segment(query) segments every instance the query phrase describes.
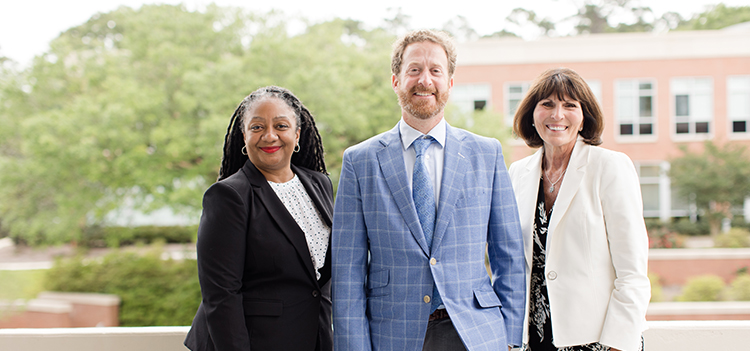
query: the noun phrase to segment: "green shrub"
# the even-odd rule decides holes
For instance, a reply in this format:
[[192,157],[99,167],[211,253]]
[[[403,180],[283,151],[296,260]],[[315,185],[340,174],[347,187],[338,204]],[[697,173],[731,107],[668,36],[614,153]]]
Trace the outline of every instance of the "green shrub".
[[647,231],[658,230],[662,229],[667,225],[658,218],[644,218],[645,226],[646,224]]
[[734,215],[731,221],[731,227],[734,228],[744,228],[750,230],[750,222],[746,222],[744,216],[740,215]]
[[150,226],[128,227],[91,227],[86,229],[79,244],[84,247],[107,247],[116,248],[125,245],[140,244],[149,244],[162,241],[168,243],[185,243],[194,242],[197,235],[197,225],[191,226]]
[[719,276],[713,275],[705,275],[691,278],[683,288],[682,294],[676,298],[679,301],[717,301],[721,300],[721,294],[725,287],[725,283]]
[[729,293],[733,300],[738,301],[750,301],[750,275],[745,274],[741,274],[735,278],[731,284]]
[[201,300],[200,290],[197,273],[197,266],[194,260],[175,261],[160,259],[161,250],[153,249],[145,255],[117,251],[95,260],[89,260],[81,257],[65,260],[58,260],[48,272],[45,283],[46,290],[70,292],[87,292],[113,294],[118,295],[122,301],[120,311],[120,326],[158,326],[189,325]]
[[724,248],[739,248],[750,247],[750,233],[747,229],[741,228],[731,228],[728,233],[724,233],[717,235],[714,239],[714,246]]
[[654,273],[647,274],[651,284],[651,297],[650,302],[659,302],[664,300],[660,276]]
[[699,220],[695,222],[691,222],[689,218],[678,218],[673,221],[667,226],[670,231],[683,235],[695,236],[700,235],[709,235],[710,231],[708,221],[704,220]]
[[649,248],[684,248],[684,241],[682,237],[676,233],[669,230],[663,227],[659,228],[655,228],[648,230]]

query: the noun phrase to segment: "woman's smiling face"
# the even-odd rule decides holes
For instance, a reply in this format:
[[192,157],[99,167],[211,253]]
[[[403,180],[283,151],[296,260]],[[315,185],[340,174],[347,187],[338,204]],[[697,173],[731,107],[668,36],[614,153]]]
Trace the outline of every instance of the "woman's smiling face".
[[296,115],[290,106],[282,100],[277,98],[266,98],[252,105],[245,115],[243,132],[247,154],[251,162],[270,180],[268,175],[283,174],[289,171],[293,151],[298,141],[300,133],[297,123]]
[[534,119],[534,124],[538,134],[544,142],[546,148],[566,148],[575,144],[579,132],[583,126],[583,113],[580,102],[572,99],[566,95],[562,96],[562,100],[559,99],[558,94],[553,94],[537,102],[533,113]]

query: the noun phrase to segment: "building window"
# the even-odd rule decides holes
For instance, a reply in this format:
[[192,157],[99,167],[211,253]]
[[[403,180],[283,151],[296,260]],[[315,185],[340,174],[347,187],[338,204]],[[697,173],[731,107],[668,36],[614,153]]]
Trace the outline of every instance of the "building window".
[[480,111],[484,110],[487,104],[487,101],[485,100],[474,100],[474,110],[476,111]]
[[643,202],[644,217],[659,217],[661,192],[660,191],[660,183],[661,169],[659,164],[635,164],[640,177],[641,190]]
[[727,79],[727,103],[728,115],[730,123],[730,130],[733,135],[750,135],[750,76],[729,76]]
[[489,108],[491,96],[491,88],[490,84],[463,84],[459,85],[454,85],[451,92],[450,99],[451,103],[455,105],[462,113],[470,113],[474,111],[481,111]]
[[512,126],[515,113],[521,101],[526,93],[528,89],[530,84],[527,82],[515,82],[511,83],[505,83],[505,116],[504,120],[505,120],[507,126]]
[[598,80],[586,80],[586,82],[589,87],[596,98],[601,107],[602,103],[601,92],[601,82]]
[[713,83],[711,78],[676,78],[671,81],[671,87],[673,103],[673,110],[674,134],[679,135],[707,135],[712,132],[713,110]]
[[654,80],[620,80],[615,83],[616,105],[616,131],[617,135],[636,138],[640,136],[653,136],[655,133],[655,86]]

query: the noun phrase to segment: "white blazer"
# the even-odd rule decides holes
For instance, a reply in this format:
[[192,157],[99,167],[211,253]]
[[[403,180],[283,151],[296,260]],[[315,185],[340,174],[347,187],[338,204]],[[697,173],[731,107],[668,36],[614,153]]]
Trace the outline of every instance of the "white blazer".
[[[554,345],[560,347],[597,342],[626,351],[635,351],[639,349],[642,333],[646,328],[645,316],[650,297],[650,283],[647,275],[648,239],[642,213],[642,202],[639,179],[632,162],[625,154],[585,144],[580,137],[574,148],[550,218],[546,247],[547,251],[545,274],[547,280]],[[534,154],[512,164],[509,170],[518,206],[523,235],[526,263],[527,287],[530,280],[533,243],[532,235],[543,154],[541,149]],[[524,340],[528,341],[528,306],[524,326]]]

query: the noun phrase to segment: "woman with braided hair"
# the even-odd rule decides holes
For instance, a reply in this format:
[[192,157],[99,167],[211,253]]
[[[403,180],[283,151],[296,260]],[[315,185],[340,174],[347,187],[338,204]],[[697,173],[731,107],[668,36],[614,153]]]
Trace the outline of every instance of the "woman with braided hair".
[[226,350],[293,350],[332,351],[331,303],[330,294],[331,263],[328,253],[332,210],[332,186],[325,167],[322,142],[311,113],[288,89],[272,86],[257,90],[245,98],[234,112],[226,134],[219,180],[205,192],[197,242],[198,268],[202,300],[184,344],[193,351]]

